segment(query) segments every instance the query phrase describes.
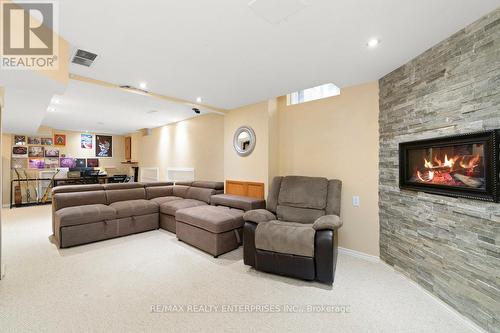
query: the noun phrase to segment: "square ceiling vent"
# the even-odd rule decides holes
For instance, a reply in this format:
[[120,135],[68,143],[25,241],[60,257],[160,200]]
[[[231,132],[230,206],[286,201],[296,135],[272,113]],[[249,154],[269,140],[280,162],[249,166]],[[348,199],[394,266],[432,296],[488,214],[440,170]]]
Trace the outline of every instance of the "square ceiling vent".
[[278,24],[284,21],[291,16],[297,13],[309,5],[309,0],[253,0],[248,3],[248,5],[259,17],[272,24]]

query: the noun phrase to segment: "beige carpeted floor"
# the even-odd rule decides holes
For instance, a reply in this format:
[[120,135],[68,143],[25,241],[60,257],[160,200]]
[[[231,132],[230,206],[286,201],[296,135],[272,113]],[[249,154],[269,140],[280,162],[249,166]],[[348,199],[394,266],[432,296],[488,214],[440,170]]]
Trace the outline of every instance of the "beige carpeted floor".
[[[339,255],[336,279],[333,288],[258,272],[243,265],[241,248],[217,259],[176,240],[175,236],[165,231],[155,231],[59,251],[49,240],[51,220],[49,206],[2,211],[4,260],[7,274],[0,283],[0,332],[44,331],[49,332],[77,332],[152,331],[175,332],[192,331],[221,332],[225,331],[280,332],[473,332],[472,328],[430,296],[384,264],[369,262],[346,255]],[[294,310],[290,312],[273,313],[240,311],[236,312],[188,313],[179,306],[188,304],[211,305],[261,305],[267,310]],[[344,306],[348,313],[301,313],[302,305],[321,305]],[[164,313],[152,313],[152,305],[162,305],[154,308]],[[193,312],[209,308],[191,308]]]

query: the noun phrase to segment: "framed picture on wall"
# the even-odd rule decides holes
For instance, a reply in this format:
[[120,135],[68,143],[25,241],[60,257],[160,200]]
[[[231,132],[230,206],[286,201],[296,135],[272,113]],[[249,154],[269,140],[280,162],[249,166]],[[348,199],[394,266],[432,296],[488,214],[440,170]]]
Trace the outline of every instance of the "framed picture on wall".
[[77,158],[75,161],[77,169],[78,168],[85,168],[86,166],[86,159]]
[[96,157],[112,157],[112,136],[98,135],[96,135]]
[[66,135],[64,134],[54,134],[54,145],[61,146],[65,146],[66,144]]
[[28,148],[24,146],[14,146],[12,149],[12,157],[28,157]]
[[55,157],[56,158],[52,157],[48,158],[45,158],[45,168],[48,169],[55,169],[59,167],[59,158]]
[[86,162],[87,162],[87,167],[91,168],[95,168],[99,167],[99,159],[95,158],[88,158]]
[[45,157],[59,157],[59,149],[55,148],[46,148],[45,151]]
[[93,149],[93,135],[89,134],[81,134],[81,148],[84,149]]
[[61,157],[59,163],[60,161],[60,167],[63,168],[75,168],[76,166],[76,161],[74,158],[66,157]]
[[43,137],[45,138],[41,138],[41,144],[44,145],[48,146],[53,145],[54,142],[52,138]]
[[26,136],[22,135],[15,135],[14,138],[14,145],[18,146],[22,146],[26,145]]
[[30,137],[32,136],[28,137],[28,144],[31,145],[40,145],[41,143],[41,138],[39,137]]
[[11,169],[26,169],[28,166],[28,159],[26,158],[12,158],[11,161]]
[[34,169],[44,169],[45,167],[45,160],[42,158],[30,158],[29,161],[29,168]]
[[28,149],[28,156],[31,157],[35,157],[39,158],[44,157],[44,148],[41,146],[29,146]]

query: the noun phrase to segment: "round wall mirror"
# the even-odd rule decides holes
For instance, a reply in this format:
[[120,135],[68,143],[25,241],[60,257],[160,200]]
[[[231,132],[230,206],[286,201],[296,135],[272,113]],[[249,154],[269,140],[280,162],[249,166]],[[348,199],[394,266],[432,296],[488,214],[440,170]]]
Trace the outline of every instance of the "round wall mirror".
[[248,156],[254,150],[256,143],[256,138],[255,133],[251,127],[246,126],[242,126],[236,130],[233,140],[233,146],[236,152],[240,156]]

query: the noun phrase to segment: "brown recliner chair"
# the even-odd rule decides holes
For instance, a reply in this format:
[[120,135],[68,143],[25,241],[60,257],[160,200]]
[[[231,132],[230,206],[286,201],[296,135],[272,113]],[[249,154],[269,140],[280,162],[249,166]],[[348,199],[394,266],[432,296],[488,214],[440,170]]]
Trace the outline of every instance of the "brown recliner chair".
[[341,181],[315,177],[287,176],[274,178],[268,195],[267,209],[259,209],[246,212],[243,217],[245,221],[243,236],[244,250],[244,263],[262,271],[278,274],[306,280],[314,280],[328,284],[333,284],[337,257],[337,229],[341,226],[340,213]]

